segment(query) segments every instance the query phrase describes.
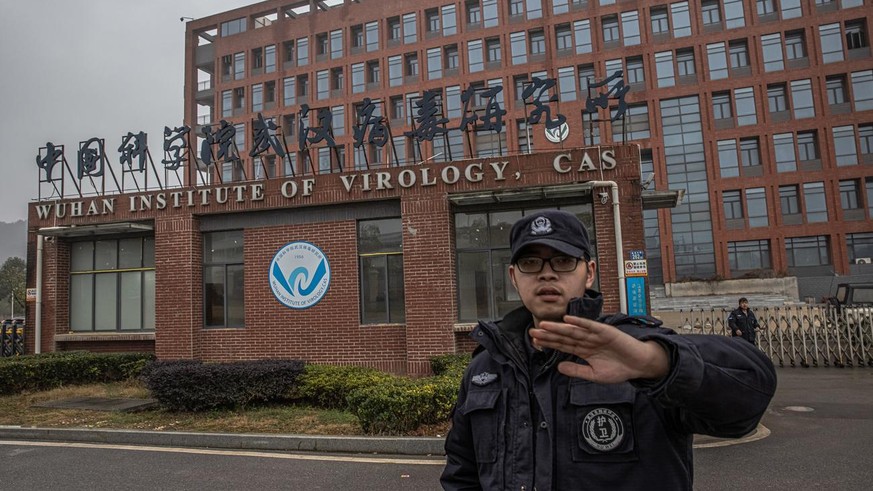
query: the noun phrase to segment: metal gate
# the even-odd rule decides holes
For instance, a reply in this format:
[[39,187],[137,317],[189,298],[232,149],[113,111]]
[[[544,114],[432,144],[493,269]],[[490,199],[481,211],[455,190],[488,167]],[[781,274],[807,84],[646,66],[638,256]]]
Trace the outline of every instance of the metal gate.
[[[757,334],[757,346],[769,356],[772,362],[780,367],[789,366],[816,367],[820,366],[851,367],[873,367],[873,308],[839,308],[831,306],[788,306],[784,307],[753,309],[762,328]],[[727,321],[730,311],[723,309],[680,311],[680,322],[677,331],[681,334],[705,334],[730,336]]]

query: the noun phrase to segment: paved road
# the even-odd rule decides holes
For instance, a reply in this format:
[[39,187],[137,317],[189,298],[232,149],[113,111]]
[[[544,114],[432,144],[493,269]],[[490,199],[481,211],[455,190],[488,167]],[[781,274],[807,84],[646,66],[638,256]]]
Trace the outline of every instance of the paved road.
[[[382,456],[352,456],[230,451],[199,449],[173,449],[157,447],[112,447],[100,445],[2,441],[0,445],[0,460],[3,469],[0,485],[1,489],[127,489],[234,489],[417,490],[438,489],[437,480],[442,468],[442,458],[394,458]],[[695,451],[696,488],[701,490],[810,489],[869,490],[873,481],[873,369],[795,369],[779,369],[779,390],[762,422],[770,431],[769,437],[752,442],[719,446],[725,442],[711,441]],[[813,410],[805,412],[794,411],[800,407]]]

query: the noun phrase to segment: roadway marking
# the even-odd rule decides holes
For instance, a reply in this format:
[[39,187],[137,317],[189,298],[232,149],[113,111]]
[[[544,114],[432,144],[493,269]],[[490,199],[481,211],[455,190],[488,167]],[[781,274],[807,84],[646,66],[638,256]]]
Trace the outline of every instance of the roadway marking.
[[692,448],[714,448],[749,443],[767,438],[771,433],[769,429],[761,424],[759,424],[753,433],[744,437],[737,439],[732,439],[708,443],[694,444]]
[[199,449],[176,447],[142,446],[103,444],[56,442],[22,441],[12,441],[0,440],[0,445],[46,447],[75,448],[107,449],[152,452],[174,453],[267,458],[294,460],[325,461],[357,463],[426,465],[445,465],[445,460],[404,459],[396,458],[357,457],[326,455],[285,454],[254,451],[247,451]]

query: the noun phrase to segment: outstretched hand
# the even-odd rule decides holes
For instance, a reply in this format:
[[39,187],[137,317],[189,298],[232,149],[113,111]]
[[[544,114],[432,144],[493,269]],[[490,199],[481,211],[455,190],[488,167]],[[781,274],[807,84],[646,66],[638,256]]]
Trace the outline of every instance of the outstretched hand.
[[538,327],[529,330],[535,346],[542,348],[549,348],[574,355],[585,360],[589,365],[566,361],[559,364],[557,370],[568,376],[586,379],[598,383],[619,383],[634,379],[661,379],[669,373],[669,358],[665,349],[655,341],[641,341],[612,326],[588,319],[566,315],[563,322],[540,321]]

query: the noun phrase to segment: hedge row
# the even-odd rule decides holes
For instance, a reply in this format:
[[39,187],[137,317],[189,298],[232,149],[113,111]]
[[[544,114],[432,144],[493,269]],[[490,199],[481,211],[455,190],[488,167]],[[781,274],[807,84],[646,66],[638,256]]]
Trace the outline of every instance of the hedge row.
[[16,394],[21,392],[46,390],[67,385],[113,382],[128,379],[137,375],[149,361],[155,359],[152,353],[115,353],[57,352],[55,353],[5,358],[0,358],[0,394]]
[[295,394],[315,406],[347,410],[356,416],[365,432],[375,434],[400,434],[415,430],[422,425],[438,423],[448,419],[456,399],[461,377],[470,360],[470,355],[442,355],[431,359],[431,367],[436,376],[418,379],[393,376],[370,368],[343,366],[308,365]]
[[204,364],[197,361],[184,360],[179,361],[155,362],[148,366],[140,377],[153,396],[169,409],[174,410],[196,411],[218,408],[242,408],[254,402],[265,402],[286,399],[296,386],[296,381],[305,368],[303,362],[290,360],[262,360]]

